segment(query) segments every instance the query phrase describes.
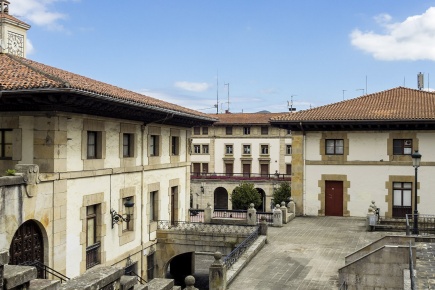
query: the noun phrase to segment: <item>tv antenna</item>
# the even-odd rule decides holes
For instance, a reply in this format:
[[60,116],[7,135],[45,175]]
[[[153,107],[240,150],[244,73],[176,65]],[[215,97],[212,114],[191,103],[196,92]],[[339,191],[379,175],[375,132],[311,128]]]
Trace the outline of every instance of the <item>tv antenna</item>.
[[293,97],[298,95],[291,95],[291,99],[290,103],[288,100],[287,102],[287,106],[289,111],[291,112],[296,111],[296,108],[293,107]]
[[224,86],[227,86],[227,91],[228,97],[227,108],[228,114],[230,111],[230,107],[229,92],[230,84],[228,83],[224,83]]

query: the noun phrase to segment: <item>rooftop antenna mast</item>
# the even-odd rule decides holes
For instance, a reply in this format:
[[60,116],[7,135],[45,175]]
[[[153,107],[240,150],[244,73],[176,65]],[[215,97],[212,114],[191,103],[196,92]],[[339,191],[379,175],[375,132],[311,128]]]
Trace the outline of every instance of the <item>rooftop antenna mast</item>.
[[227,111],[229,114],[230,110],[230,104],[229,95],[230,85],[229,83],[225,83],[224,86],[227,86],[228,102],[227,103]]
[[424,75],[420,72],[417,76],[417,81],[418,89],[420,90],[424,89]]
[[345,91],[348,91],[343,89],[342,92],[343,98],[343,102],[345,99]]
[[287,102],[288,110],[292,113],[294,111],[296,111],[296,108],[293,107],[293,97],[298,95],[291,95],[291,99],[290,103],[288,100]]
[[216,106],[216,114],[219,114],[219,101],[218,90],[219,86],[218,79],[218,69],[217,71],[217,78],[216,80],[217,84],[216,89],[217,87],[217,102],[215,106]]

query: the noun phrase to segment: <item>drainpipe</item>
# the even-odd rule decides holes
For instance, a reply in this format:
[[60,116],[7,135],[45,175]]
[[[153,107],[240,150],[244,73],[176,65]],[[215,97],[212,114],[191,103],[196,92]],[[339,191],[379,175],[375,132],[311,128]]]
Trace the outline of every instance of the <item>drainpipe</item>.
[[143,235],[144,221],[143,216],[144,204],[146,201],[146,194],[145,197],[145,201],[143,200],[144,198],[144,193],[143,189],[144,183],[144,133],[146,125],[145,122],[141,127],[141,179],[141,187],[140,191],[141,195],[141,208],[140,219],[141,227],[140,225],[141,231],[141,236],[140,238],[142,251],[140,256],[141,258],[141,276],[142,278],[144,273],[143,264],[144,264],[143,257],[143,246],[144,244],[143,239]]
[[303,162],[303,177],[302,181],[303,183],[302,188],[303,194],[302,199],[303,197],[302,203],[303,201],[303,210],[302,215],[306,216],[306,133],[303,127],[302,121],[300,121],[300,127],[303,134],[303,150],[302,154]]

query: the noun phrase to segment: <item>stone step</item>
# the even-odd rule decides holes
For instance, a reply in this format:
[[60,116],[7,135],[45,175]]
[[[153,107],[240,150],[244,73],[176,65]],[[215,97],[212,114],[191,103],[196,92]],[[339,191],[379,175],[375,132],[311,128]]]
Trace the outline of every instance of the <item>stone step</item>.
[[37,271],[35,267],[29,266],[6,265],[4,267],[4,289],[12,289],[19,286],[28,284],[32,280],[37,279]]
[[29,286],[28,290],[55,290],[59,289],[60,285],[60,281],[58,280],[38,279],[33,279],[35,280],[31,280]]
[[175,286],[171,289],[174,290],[182,290],[181,286]]
[[148,285],[136,284],[133,288],[133,290],[149,290]]
[[173,279],[155,278],[148,282],[148,289],[151,290],[172,290],[174,286],[174,281]]

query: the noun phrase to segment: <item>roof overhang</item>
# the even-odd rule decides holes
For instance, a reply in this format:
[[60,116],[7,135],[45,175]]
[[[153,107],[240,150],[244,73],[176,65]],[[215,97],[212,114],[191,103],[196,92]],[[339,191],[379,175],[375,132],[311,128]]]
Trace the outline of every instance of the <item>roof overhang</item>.
[[17,111],[51,111],[94,115],[98,116],[138,121],[145,123],[158,123],[186,127],[212,125],[216,120],[212,118],[145,104],[125,99],[116,98],[109,96],[97,94],[71,88],[47,88],[45,89],[13,90],[0,90],[0,111],[5,111],[10,112]]

